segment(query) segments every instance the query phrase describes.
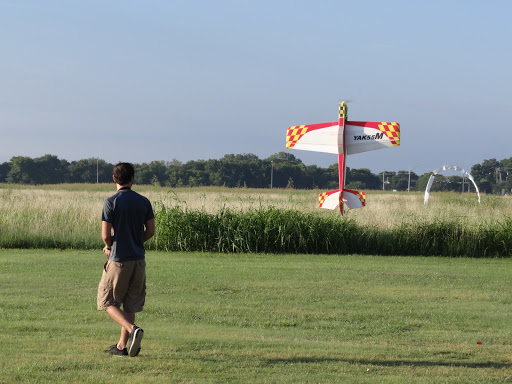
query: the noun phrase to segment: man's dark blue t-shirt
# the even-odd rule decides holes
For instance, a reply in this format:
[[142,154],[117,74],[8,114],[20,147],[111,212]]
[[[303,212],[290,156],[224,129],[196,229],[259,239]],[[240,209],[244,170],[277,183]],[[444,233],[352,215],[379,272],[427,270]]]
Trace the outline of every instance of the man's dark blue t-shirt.
[[114,232],[112,249],[109,259],[113,261],[133,261],[145,259],[144,240],[145,223],[149,220],[155,218],[150,201],[145,197],[129,189],[118,190],[118,192],[104,201],[102,213],[102,220],[112,224]]

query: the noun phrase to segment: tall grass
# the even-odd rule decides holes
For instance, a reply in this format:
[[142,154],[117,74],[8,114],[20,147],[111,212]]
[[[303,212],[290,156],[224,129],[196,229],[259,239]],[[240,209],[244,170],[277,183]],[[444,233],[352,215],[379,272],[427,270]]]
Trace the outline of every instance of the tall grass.
[[6,248],[89,248],[98,246],[98,232],[101,228],[101,223],[98,218],[101,212],[101,200],[104,194],[100,192],[94,192],[81,190],[72,192],[56,190],[45,190],[29,188],[17,189],[0,189],[0,246]]
[[179,207],[167,208],[161,205],[157,214],[157,225],[159,229],[155,238],[150,244],[152,249],[174,251],[251,252],[279,253],[332,254],[405,255],[468,257],[509,257],[512,249],[512,219],[491,226],[483,223],[475,227],[468,227],[458,221],[438,220],[433,222],[405,223],[393,228],[380,228],[368,225],[362,225],[349,218],[322,217],[311,213],[303,213],[298,211],[269,208],[252,209],[244,212],[227,211],[222,214],[210,214],[204,211],[188,211]]
[[244,212],[227,210],[218,214],[210,214],[204,211],[188,211],[179,207],[167,208],[161,204],[158,209],[156,218],[158,231],[150,247],[157,250],[182,251],[246,252],[281,253],[349,253],[352,248],[353,240],[357,232],[357,227],[352,220],[336,220],[331,217],[322,217],[312,214],[306,214],[299,211],[279,209],[272,207],[253,209]]
[[[508,257],[512,251],[512,198],[484,195],[479,206],[475,194],[433,193],[428,206],[424,206],[422,193],[398,193],[371,191],[367,193],[367,207],[350,211],[342,218],[337,211],[322,210],[317,208],[318,191],[205,188],[183,188],[171,190],[164,188],[134,186],[135,190],[141,192],[153,202],[157,221],[156,237],[147,244],[150,249],[162,250],[281,253],[351,253],[393,255],[426,255],[484,257]],[[103,200],[114,193],[113,185],[66,185],[33,187],[4,185],[0,189],[0,248],[64,248],[91,249],[101,247],[100,231],[101,227],[100,214]]]

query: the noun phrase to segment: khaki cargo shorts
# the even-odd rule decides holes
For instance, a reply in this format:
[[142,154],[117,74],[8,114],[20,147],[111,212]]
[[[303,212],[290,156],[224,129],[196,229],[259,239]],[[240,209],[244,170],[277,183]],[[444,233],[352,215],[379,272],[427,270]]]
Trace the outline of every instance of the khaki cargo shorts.
[[104,310],[110,306],[123,307],[124,312],[131,313],[141,312],[145,302],[146,286],[145,260],[123,262],[109,261],[105,265],[101,280],[98,287],[97,304],[98,310]]

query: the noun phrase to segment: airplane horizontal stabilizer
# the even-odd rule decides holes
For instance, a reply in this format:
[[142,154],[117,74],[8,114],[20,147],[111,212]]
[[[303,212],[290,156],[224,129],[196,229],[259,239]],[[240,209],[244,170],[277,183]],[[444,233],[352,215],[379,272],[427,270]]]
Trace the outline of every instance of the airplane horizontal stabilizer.
[[344,197],[344,202],[349,209],[354,209],[361,208],[365,206],[365,194],[366,193],[357,191],[345,189],[343,197]]
[[334,209],[338,206],[339,202],[340,189],[336,190],[330,191],[329,192],[325,192],[319,195],[319,207],[322,208],[329,209],[333,210]]
[[[343,200],[345,204],[349,209],[353,209],[362,208],[365,204],[365,193],[353,190],[344,189]],[[327,192],[325,192],[319,195],[319,207],[326,209],[335,209],[339,205],[339,201],[340,189]]]

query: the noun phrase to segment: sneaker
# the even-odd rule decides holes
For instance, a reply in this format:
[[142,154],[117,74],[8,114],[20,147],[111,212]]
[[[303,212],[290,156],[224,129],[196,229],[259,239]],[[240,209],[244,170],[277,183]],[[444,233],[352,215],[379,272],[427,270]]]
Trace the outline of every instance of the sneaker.
[[136,326],[135,325],[130,335],[130,340],[128,349],[128,353],[130,357],[134,357],[138,355],[141,349],[140,345],[143,337],[144,331],[140,328]]
[[128,352],[126,348],[122,349],[123,350],[118,349],[116,344],[114,344],[108,350],[104,350],[104,352],[112,355],[119,356],[128,356]]

